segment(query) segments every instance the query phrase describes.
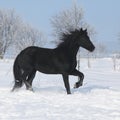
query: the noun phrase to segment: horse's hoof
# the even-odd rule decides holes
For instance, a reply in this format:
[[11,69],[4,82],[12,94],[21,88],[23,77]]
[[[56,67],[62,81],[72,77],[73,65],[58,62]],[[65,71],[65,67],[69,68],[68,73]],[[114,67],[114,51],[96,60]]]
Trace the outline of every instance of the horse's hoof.
[[12,92],[17,92],[18,91],[20,87],[13,87],[11,91]]
[[80,83],[77,83],[74,85],[74,89],[78,88],[84,84]]
[[30,90],[28,91],[34,92],[33,88],[27,88],[27,90]]
[[70,95],[71,93],[72,92],[67,92],[67,95]]

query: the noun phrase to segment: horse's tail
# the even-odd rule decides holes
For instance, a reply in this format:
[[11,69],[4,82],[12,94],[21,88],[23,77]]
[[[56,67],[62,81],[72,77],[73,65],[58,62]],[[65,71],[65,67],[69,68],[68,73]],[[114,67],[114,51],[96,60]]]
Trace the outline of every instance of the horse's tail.
[[14,86],[12,90],[13,91],[17,88],[18,88],[22,87],[23,83],[22,78],[22,73],[21,69],[19,65],[19,61],[18,63],[19,59],[19,55],[18,55],[15,60],[14,62],[13,69],[14,80],[15,80]]

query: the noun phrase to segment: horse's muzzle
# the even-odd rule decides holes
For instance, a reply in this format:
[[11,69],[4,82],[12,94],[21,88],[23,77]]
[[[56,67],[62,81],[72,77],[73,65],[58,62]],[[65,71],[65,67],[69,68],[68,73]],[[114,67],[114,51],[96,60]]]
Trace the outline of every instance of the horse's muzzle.
[[92,53],[95,49],[95,46],[91,47],[90,53],[91,51]]

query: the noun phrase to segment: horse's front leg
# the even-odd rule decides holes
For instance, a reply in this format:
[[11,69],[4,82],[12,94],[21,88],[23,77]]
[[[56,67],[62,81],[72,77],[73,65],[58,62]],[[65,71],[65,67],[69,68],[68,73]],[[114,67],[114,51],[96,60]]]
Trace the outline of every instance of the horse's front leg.
[[84,74],[81,72],[75,69],[71,74],[72,75],[78,76],[79,78],[78,82],[75,83],[74,88],[78,88],[83,85]]
[[69,78],[67,74],[62,74],[65,87],[66,88],[67,94],[71,94],[69,82]]

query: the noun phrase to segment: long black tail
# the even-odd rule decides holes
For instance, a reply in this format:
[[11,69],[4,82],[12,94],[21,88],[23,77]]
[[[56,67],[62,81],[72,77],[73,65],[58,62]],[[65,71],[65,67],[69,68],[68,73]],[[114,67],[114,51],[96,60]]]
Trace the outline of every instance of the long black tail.
[[15,60],[13,67],[13,72],[15,83],[12,90],[13,91],[17,88],[18,88],[22,87],[23,83],[22,78],[22,72],[18,62],[19,58],[19,54]]

